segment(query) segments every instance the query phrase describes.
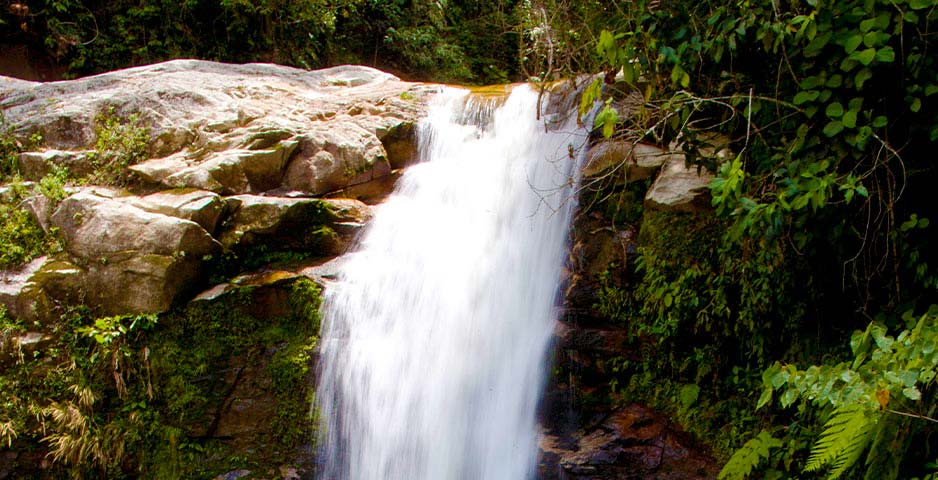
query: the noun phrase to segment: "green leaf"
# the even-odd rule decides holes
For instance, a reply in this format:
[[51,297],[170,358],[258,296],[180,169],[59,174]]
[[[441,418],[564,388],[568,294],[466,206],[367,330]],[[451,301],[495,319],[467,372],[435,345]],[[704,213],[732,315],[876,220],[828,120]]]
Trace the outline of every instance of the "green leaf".
[[915,387],[908,387],[902,390],[903,395],[913,401],[917,401],[921,399],[921,392]]
[[637,78],[636,72],[634,67],[631,62],[627,61],[622,64],[623,81],[630,85],[634,85]]
[[[840,64],[840,70],[844,72],[849,72],[853,70],[859,63],[854,59],[849,56],[843,59]],[[855,51],[851,56],[855,54]]]
[[875,57],[877,61],[885,63],[890,63],[894,61],[895,57],[895,53],[892,47],[886,46],[876,51]]
[[912,112],[918,112],[921,108],[921,99],[917,98],[913,98],[912,102],[911,102],[909,107]]
[[800,105],[817,99],[820,92],[811,90],[812,91],[801,91],[796,94],[793,101],[794,105]]
[[931,96],[938,92],[938,85],[932,84],[928,84],[925,88],[924,92],[926,97]]
[[934,0],[909,0],[909,6],[914,10],[919,10],[934,6]]
[[830,122],[824,127],[823,132],[827,137],[833,137],[840,133],[844,128],[844,126],[842,122],[835,120]]
[[888,124],[888,120],[886,116],[879,115],[881,116],[878,116],[873,119],[872,126],[876,128],[880,128],[884,127]]
[[[859,27],[860,31],[865,33],[870,31],[874,27],[876,23],[876,19],[867,19],[860,22]],[[862,37],[861,40],[862,42]]]
[[865,66],[869,65],[874,59],[877,52],[875,48],[870,48],[851,54],[849,58],[855,59],[861,64]]
[[839,74],[834,74],[836,75],[831,76],[826,83],[826,86],[830,88],[838,88],[842,86],[843,82],[843,76]]
[[844,127],[852,129],[856,127],[857,111],[853,110],[845,112],[841,120]]
[[809,76],[804,79],[799,83],[799,87],[803,90],[809,90],[816,87],[820,84],[819,78],[816,76]]
[[697,384],[686,384],[679,390],[679,399],[681,404],[684,409],[688,409],[696,402],[699,396],[700,388]]
[[740,449],[735,452],[719,473],[717,479],[720,480],[743,480],[750,477],[754,469],[770,458],[771,450],[784,446],[783,442],[773,437],[767,431],[762,431],[754,438],[746,442]]
[[603,136],[606,138],[610,138],[614,132],[615,126],[618,120],[618,112],[607,104],[596,116],[594,123],[594,127],[601,127]]
[[827,32],[817,36],[805,47],[803,52],[806,57],[812,57],[817,56],[824,47],[828,43],[832,36],[832,32]]
[[864,83],[872,77],[872,71],[868,68],[864,68],[857,72],[854,79],[856,87],[859,91],[861,89]]
[[888,12],[885,12],[878,14],[874,21],[874,26],[880,30],[884,30],[888,28],[890,22],[891,16]]
[[821,470],[827,467],[833,468],[827,478],[832,479],[839,478],[843,473],[855,464],[871,439],[878,416],[859,405],[852,405],[839,408],[833,412],[830,418],[825,425],[825,429],[821,436],[813,446],[808,460],[804,468],[804,472],[812,472]]
[[857,34],[850,37],[845,41],[844,46],[846,53],[851,53],[856,50],[863,40],[863,36]]
[[771,402],[773,394],[773,390],[770,388],[766,388],[760,396],[756,408],[757,410],[761,408],[770,402]]
[[885,44],[890,39],[890,35],[886,33],[882,32],[870,32],[863,36],[863,44],[868,47],[877,47]]
[[825,113],[828,117],[833,118],[838,118],[842,116],[844,112],[843,106],[838,102],[833,102],[826,107]]

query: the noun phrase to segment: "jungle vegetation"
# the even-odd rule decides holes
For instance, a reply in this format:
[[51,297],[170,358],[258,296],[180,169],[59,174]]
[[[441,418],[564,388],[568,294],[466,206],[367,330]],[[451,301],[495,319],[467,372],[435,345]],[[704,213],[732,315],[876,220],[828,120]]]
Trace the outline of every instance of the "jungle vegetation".
[[[938,256],[934,243],[938,84],[937,0],[737,0],[733,2],[664,0],[507,0],[454,2],[446,0],[208,0],[164,1],[26,0],[8,3],[0,15],[0,43],[26,45],[66,66],[71,77],[174,58],[191,57],[233,62],[270,61],[309,69],[347,62],[374,65],[410,79],[476,84],[526,80],[538,83],[600,72],[584,94],[583,111],[601,101],[594,127],[609,141],[647,142],[683,148],[690,162],[713,173],[712,209],[685,213],[644,212],[634,263],[611,267],[610,276],[627,276],[624,285],[611,282],[598,292],[597,310],[628,328],[634,353],[608,359],[609,403],[639,398],[679,417],[726,462],[720,478],[938,478],[936,375],[938,362]],[[602,198],[633,198],[635,193],[613,182],[595,187]],[[734,154],[724,161],[708,152],[716,134]],[[90,409],[96,398],[75,389],[75,412]],[[635,219],[612,213],[606,217],[614,227]],[[116,348],[84,339],[83,349]]]

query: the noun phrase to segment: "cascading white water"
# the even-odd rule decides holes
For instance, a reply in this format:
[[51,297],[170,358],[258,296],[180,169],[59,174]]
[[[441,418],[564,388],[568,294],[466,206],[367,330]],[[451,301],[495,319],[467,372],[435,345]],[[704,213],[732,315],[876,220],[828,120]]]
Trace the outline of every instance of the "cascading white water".
[[[409,168],[390,199],[376,209],[374,220],[326,293],[321,349],[321,367],[317,398],[323,432],[320,478],[331,480],[523,480],[533,477],[537,451],[536,408],[546,375],[546,354],[552,332],[576,181],[574,153],[586,142],[586,133],[572,120],[551,132],[536,117],[537,94],[525,86],[515,88],[503,105],[487,115],[470,109],[466,91],[446,89],[431,107],[420,131],[422,163]],[[485,128],[467,123],[466,119],[486,117]]]

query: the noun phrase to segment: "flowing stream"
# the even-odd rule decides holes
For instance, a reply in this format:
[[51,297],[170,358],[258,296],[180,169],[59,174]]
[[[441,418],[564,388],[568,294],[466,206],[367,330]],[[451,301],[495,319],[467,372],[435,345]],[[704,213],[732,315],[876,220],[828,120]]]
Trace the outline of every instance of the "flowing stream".
[[333,480],[522,480],[534,477],[537,451],[536,411],[547,373],[548,348],[555,320],[558,295],[575,192],[576,155],[587,136],[571,118],[548,130],[536,114],[538,95],[526,86],[519,86],[499,105],[476,98],[462,90],[448,89],[438,95],[419,131],[421,163],[408,169],[391,198],[376,209],[375,217],[325,296],[320,379],[317,402],[322,423],[321,479]]

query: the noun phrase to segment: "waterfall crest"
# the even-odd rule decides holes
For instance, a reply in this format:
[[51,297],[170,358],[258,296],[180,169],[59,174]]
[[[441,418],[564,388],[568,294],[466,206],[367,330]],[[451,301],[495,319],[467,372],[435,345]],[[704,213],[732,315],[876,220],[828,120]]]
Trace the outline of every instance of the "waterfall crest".
[[521,480],[533,477],[537,450],[536,409],[546,376],[548,347],[553,329],[569,225],[575,199],[576,154],[586,141],[586,134],[571,118],[548,130],[536,114],[538,95],[527,86],[516,87],[502,105],[474,102],[466,90],[447,89],[436,98],[419,130],[421,163],[408,169],[390,200],[376,208],[374,219],[325,295],[317,405],[322,423],[321,478],[331,480]]

